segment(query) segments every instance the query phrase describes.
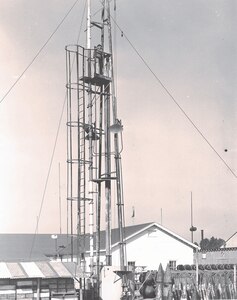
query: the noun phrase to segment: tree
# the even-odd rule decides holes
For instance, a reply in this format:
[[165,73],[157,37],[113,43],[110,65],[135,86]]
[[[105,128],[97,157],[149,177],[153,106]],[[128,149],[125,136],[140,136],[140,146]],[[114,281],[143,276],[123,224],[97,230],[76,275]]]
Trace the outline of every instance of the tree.
[[225,244],[225,241],[223,239],[219,238],[211,237],[210,239],[206,238],[204,239],[200,242],[200,246],[202,250],[211,250],[218,249]]

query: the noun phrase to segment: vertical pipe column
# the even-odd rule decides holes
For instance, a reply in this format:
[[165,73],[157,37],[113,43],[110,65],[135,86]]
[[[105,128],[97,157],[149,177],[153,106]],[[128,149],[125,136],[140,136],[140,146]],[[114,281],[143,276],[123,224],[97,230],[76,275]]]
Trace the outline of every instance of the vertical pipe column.
[[67,79],[67,191],[68,215],[70,215],[70,225],[68,221],[67,224],[67,233],[68,235],[70,231],[71,257],[71,261],[73,261],[73,218],[72,214],[73,210],[73,204],[72,200],[73,198],[72,173],[72,160],[73,156],[72,149],[72,142],[73,144],[72,137],[72,102],[71,87],[72,83],[71,70],[71,54],[70,49],[66,48],[66,59]]
[[[81,197],[82,191],[81,192],[82,187],[81,172],[83,162],[81,160],[81,139],[82,141],[81,135],[82,131],[81,130],[82,124],[79,124],[84,121],[80,119],[81,115],[80,109],[81,105],[80,100],[80,92],[78,84],[77,86],[77,158],[78,162],[77,169],[77,182],[76,180],[77,186],[77,243],[76,260],[77,264],[81,263],[81,252],[79,256],[79,248],[80,248],[81,244],[81,201],[82,201]],[[75,54],[76,64],[76,81],[79,82],[79,49],[77,46],[77,50]],[[84,252],[84,249],[80,249],[81,250]]]
[[192,191],[191,194],[191,230],[190,228],[191,232],[191,241],[193,244],[193,208],[192,195]]
[[101,180],[102,166],[102,137],[103,117],[103,105],[102,86],[100,89],[100,94],[99,115],[99,152],[98,171],[97,176],[99,180],[98,181],[97,205],[96,210],[97,214],[96,215],[96,265],[97,285],[97,296],[99,299],[100,291],[100,241],[101,213],[101,183],[100,178]]
[[198,283],[199,285],[198,276],[198,248],[197,248],[195,253],[196,259],[196,289],[198,289]]
[[[121,164],[121,157],[119,152],[119,148],[118,133],[114,133],[114,138],[115,160],[116,178],[117,200],[118,218],[119,235],[120,255],[120,265],[121,269],[124,269],[126,263],[125,252],[124,229],[125,224],[124,217],[124,206],[122,192],[122,187]],[[112,83],[111,81],[112,102],[113,120],[113,124],[115,124],[117,120],[117,100],[115,94],[114,74],[113,61],[112,33],[110,14],[110,4],[108,0],[107,0],[106,5],[108,24],[109,47],[111,55],[111,75]]]
[[117,192],[117,201],[118,217],[119,237],[120,261],[120,266],[122,270],[124,270],[125,264],[125,252],[124,245],[125,247],[124,238],[123,222],[124,220],[123,215],[124,205],[122,201],[121,181],[121,172],[120,174],[121,168],[120,164],[121,162],[121,158],[119,153],[118,144],[118,135],[117,132],[114,136],[115,148],[115,158],[116,174],[117,178],[116,182]]
[[[83,120],[81,141],[83,141],[83,149],[79,150],[81,151],[81,155],[80,159],[83,161],[82,168],[80,173],[81,179],[81,188],[83,191],[83,198],[81,202],[81,208],[80,206],[81,214],[81,218],[80,223],[83,248],[83,255],[81,255],[82,266],[84,273],[85,271],[86,265],[85,254],[85,250],[86,228],[86,179],[87,181],[86,174],[86,157],[85,136],[85,132],[84,128],[86,117],[86,86],[84,81],[82,91],[83,97],[82,95],[83,102],[82,106],[83,108]],[[86,74],[86,61],[87,57],[86,55],[87,51],[83,48],[82,56],[83,60],[82,65],[82,73],[83,79]],[[83,278],[83,287],[85,287],[85,281]]]
[[106,176],[105,183],[105,208],[106,236],[106,265],[110,266],[112,265],[111,244],[111,179],[110,181],[111,173],[111,151],[110,134],[109,130],[110,122],[110,90],[109,86],[106,86],[105,91],[106,97],[105,95],[104,108],[104,122],[105,144],[105,178]]
[[[94,245],[93,241],[94,225],[94,213],[93,192],[94,192],[93,187],[93,147],[92,142],[93,144],[92,138],[93,134],[92,119],[92,98],[91,91],[92,87],[90,83],[89,82],[88,91],[88,112],[89,134],[89,192],[90,196],[89,205],[89,232],[90,236],[89,240],[90,260],[90,270],[91,274],[93,273],[94,263]],[[88,60],[88,77],[90,78],[92,77],[91,66],[91,59],[92,57],[90,47],[91,49],[91,1],[87,0],[87,38]]]
[[40,283],[40,278],[38,278],[37,281],[37,300],[40,300],[40,288],[41,290]]
[[90,49],[91,47],[91,0],[87,0],[87,49]]
[[236,282],[236,264],[234,264],[234,287],[235,297],[236,295],[236,289],[237,291]]
[[[94,223],[94,213],[93,192],[93,159],[92,138],[92,133],[93,135],[92,126],[92,100],[91,89],[91,85],[89,82],[88,93],[88,111],[89,133],[89,192],[92,199],[90,200],[89,201],[89,232],[90,236],[89,240],[90,260],[90,268],[91,274],[93,273],[94,257],[93,259],[94,253],[93,255],[94,247],[93,241]],[[90,77],[92,76],[91,71],[91,49],[90,51],[91,45],[91,1],[87,0],[87,38],[88,60],[88,76]]]
[[62,222],[62,215],[61,210],[62,212],[61,207],[61,181],[60,162],[59,165],[59,224],[60,234],[62,234],[62,224],[61,226]]
[[[93,134],[92,113],[92,105],[93,107],[92,101],[91,88],[91,84],[89,84],[88,101],[88,112],[89,134],[89,199],[90,197],[89,204],[89,233],[90,235],[89,240],[90,262],[90,268],[91,274],[93,273],[94,257],[94,245],[93,241],[94,227],[94,203],[93,199],[94,195],[93,182],[93,140],[92,142],[94,132]],[[89,70],[89,76],[91,76],[91,51],[89,50],[88,66]]]

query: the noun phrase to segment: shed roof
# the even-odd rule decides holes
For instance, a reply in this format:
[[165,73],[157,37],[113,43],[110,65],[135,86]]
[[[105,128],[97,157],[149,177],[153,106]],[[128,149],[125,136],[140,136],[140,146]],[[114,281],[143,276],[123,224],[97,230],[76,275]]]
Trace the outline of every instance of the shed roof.
[[76,264],[72,262],[54,262],[43,261],[39,262],[0,262],[0,279],[16,279],[37,278],[71,278],[75,276],[77,268]]
[[49,260],[47,256],[52,256],[56,255],[56,248],[61,250],[61,246],[65,247],[68,243],[69,239],[66,234],[61,234],[57,235],[57,241],[51,238],[51,234],[0,234],[0,261],[8,261],[12,262],[17,261],[44,261]]

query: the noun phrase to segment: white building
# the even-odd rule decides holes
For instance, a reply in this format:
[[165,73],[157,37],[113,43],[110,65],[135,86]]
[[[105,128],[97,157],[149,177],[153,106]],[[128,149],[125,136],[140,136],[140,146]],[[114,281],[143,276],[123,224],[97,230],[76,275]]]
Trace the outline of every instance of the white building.
[[[136,266],[145,266],[149,269],[158,269],[160,262],[164,269],[168,263],[174,267],[180,264],[193,264],[193,251],[199,247],[188,241],[157,223],[142,224],[144,225],[130,226],[134,229],[130,235],[126,234],[127,261],[134,261]],[[112,249],[112,255],[113,265],[119,264],[119,247],[118,242],[113,244]]]
[[[158,269],[160,262],[164,268],[165,268],[168,263],[174,267],[180,264],[193,264],[193,251],[199,247],[169,230],[157,223],[147,223],[138,225],[130,226],[125,228],[125,237],[127,253],[127,262],[134,262],[136,266],[142,266],[148,269]],[[119,252],[118,229],[112,229],[112,262],[114,266],[119,265]],[[101,251],[105,254],[105,249]],[[102,235],[102,241],[103,239],[103,233]]]

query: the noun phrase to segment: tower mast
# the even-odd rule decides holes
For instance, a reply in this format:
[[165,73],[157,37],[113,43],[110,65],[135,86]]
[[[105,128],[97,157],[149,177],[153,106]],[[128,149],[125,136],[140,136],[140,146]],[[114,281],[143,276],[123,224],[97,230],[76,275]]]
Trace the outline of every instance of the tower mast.
[[194,226],[193,225],[193,203],[192,190],[191,193],[191,225],[190,229],[191,235],[191,242],[193,243],[194,234],[192,233],[198,229]]
[[[82,269],[84,278],[85,272],[90,272],[92,278],[95,274],[99,287],[100,277],[100,266],[102,262],[100,249],[101,219],[101,210],[105,215],[105,262],[107,266],[112,266],[111,235],[111,207],[112,195],[116,195],[114,201],[117,206],[120,258],[120,266],[123,271],[126,266],[126,252],[124,232],[125,223],[124,218],[124,210],[123,187],[121,158],[122,146],[122,126],[117,113],[117,101],[115,93],[113,58],[112,33],[109,0],[101,0],[102,12],[100,22],[91,21],[91,0],[87,0],[86,47],[75,45],[66,46],[67,88],[67,145],[68,187],[67,198],[70,207],[71,249],[72,261],[75,253],[73,244],[76,231],[77,243],[77,260]],[[99,30],[99,44],[91,46],[91,27]],[[89,228],[89,252],[90,266],[86,265],[86,232]],[[96,216],[96,243],[94,248],[94,220]],[[115,181],[115,193],[112,193],[113,188],[112,181]],[[94,259],[94,249],[96,254],[96,263]]]
[[117,99],[115,93],[114,67],[113,60],[113,50],[111,21],[110,12],[110,2],[107,0],[107,8],[108,29],[109,47],[109,51],[111,54],[111,76],[112,104],[113,124],[110,129],[114,134],[114,148],[116,183],[117,196],[118,222],[119,233],[120,261],[120,268],[124,269],[126,262],[126,253],[125,244],[124,229],[125,225],[124,212],[124,207],[122,179],[121,152],[119,148],[119,135],[122,134],[122,129],[121,121],[118,120],[117,113]]

